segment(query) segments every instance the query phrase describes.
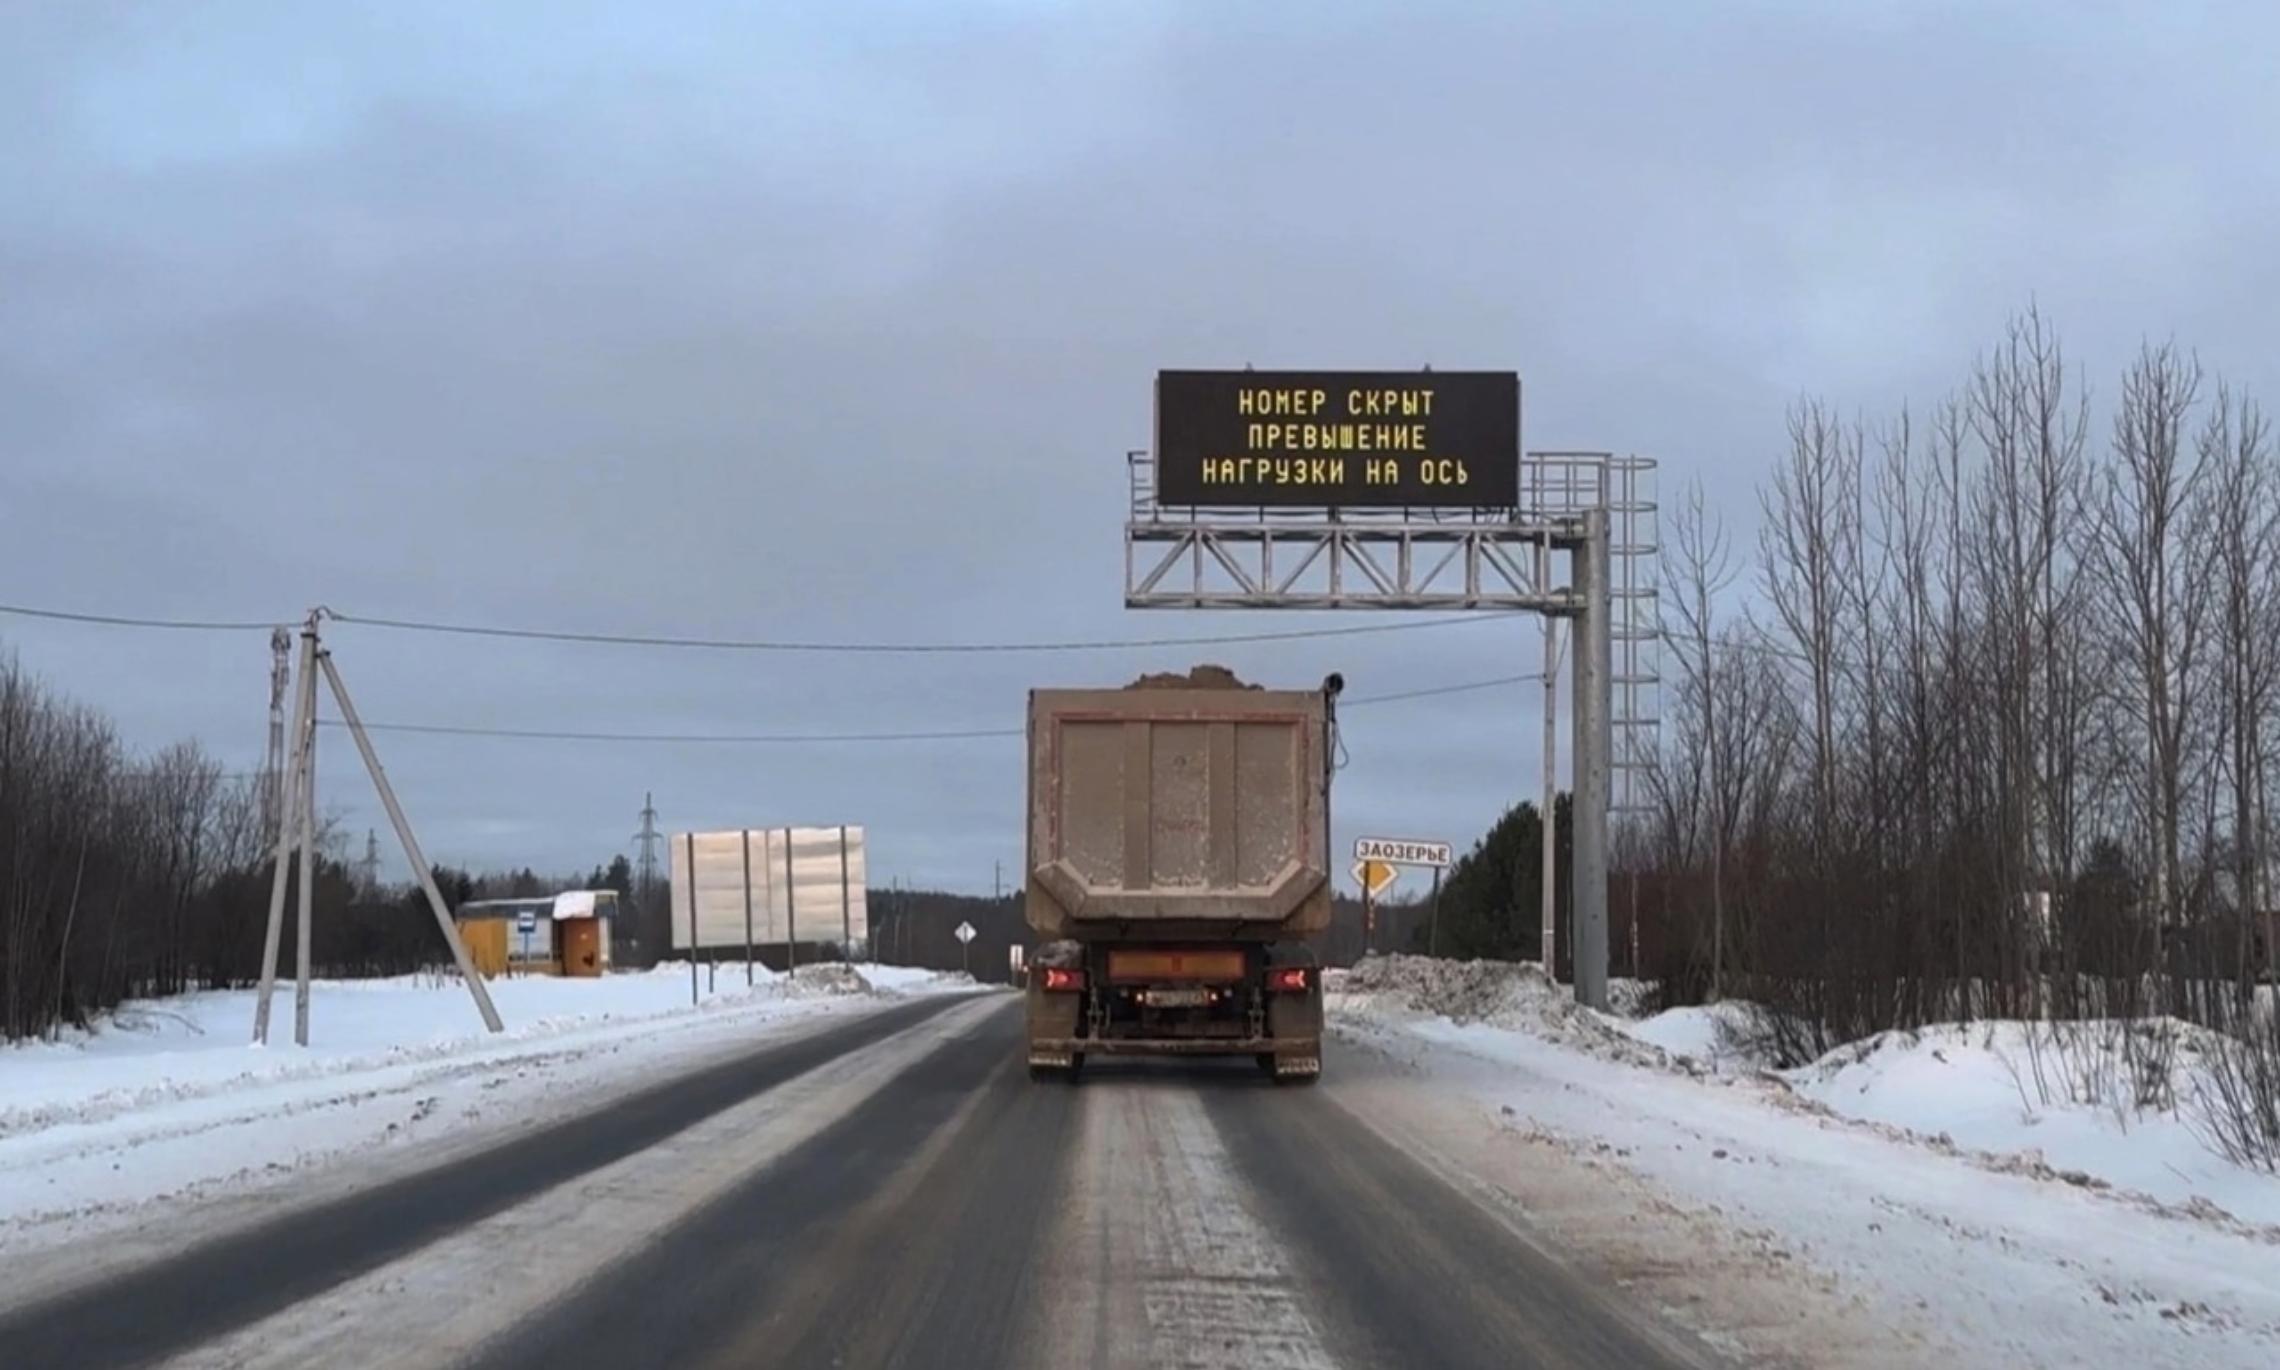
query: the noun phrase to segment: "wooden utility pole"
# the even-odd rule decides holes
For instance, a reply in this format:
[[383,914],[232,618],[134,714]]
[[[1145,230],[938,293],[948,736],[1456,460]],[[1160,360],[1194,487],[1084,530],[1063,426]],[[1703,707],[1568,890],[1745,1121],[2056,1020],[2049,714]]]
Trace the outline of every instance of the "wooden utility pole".
[[256,1005],[254,1041],[266,1044],[288,874],[297,844],[301,865],[297,921],[296,1042],[307,1046],[313,893],[315,806],[314,748],[317,704],[317,673],[321,670],[417,877],[448,948],[489,1032],[503,1031],[503,1025],[460,936],[410,826],[329,652],[318,641],[321,610],[312,611],[302,632],[301,672],[288,787],[290,794],[279,827],[268,920],[265,929],[262,974]]
[[303,801],[305,745],[310,731],[305,724],[314,708],[314,673],[315,635],[305,631],[300,652],[298,685],[286,767],[276,825],[272,889],[265,927],[261,975],[257,994],[253,1040],[263,1045],[267,1043],[286,895],[299,835],[298,829],[306,806]]

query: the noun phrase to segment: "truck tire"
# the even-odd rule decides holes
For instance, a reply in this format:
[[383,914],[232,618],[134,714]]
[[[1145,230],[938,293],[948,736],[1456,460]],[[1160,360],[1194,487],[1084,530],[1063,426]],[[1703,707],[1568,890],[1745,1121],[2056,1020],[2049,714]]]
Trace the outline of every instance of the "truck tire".
[[1275,1055],[1271,1052],[1256,1053],[1255,1059],[1260,1070],[1271,1078],[1275,1075]]

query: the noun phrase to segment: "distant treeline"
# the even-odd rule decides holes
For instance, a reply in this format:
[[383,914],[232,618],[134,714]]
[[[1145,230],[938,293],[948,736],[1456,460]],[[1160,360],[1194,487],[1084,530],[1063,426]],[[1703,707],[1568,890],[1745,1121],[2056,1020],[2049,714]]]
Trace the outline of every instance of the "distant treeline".
[[[124,999],[245,986],[256,981],[272,880],[273,824],[268,796],[257,777],[234,776],[193,742],[140,759],[123,745],[109,720],[47,687],[9,654],[0,656],[0,1040],[44,1035],[61,1025],[81,1026]],[[362,886],[345,833],[322,830],[312,901],[311,961],[320,976],[358,977],[408,973],[449,960],[447,947],[417,886]],[[441,867],[432,872],[449,908],[471,899],[542,895],[577,887],[633,888],[623,856],[590,872],[543,876],[531,870],[480,875]],[[284,922],[279,965],[288,975],[297,955],[291,905]],[[639,938],[637,919],[618,935]]]
[[[2029,311],[1968,369],[1958,390],[1926,409],[1863,420],[1812,397],[1798,401],[1764,487],[1755,547],[1740,550],[1695,492],[1681,501],[1667,531],[1665,748],[1652,790],[1654,811],[1629,834],[1631,862],[1671,931],[1658,969],[1684,997],[1737,993],[1781,1009],[1801,1056],[1884,1029],[1948,1018],[2171,1014],[2226,1025],[2274,967],[2273,784],[2280,776],[2280,458],[2266,414],[2176,346],[2149,344],[2113,377],[2094,421],[2090,382],[2046,318]],[[1737,614],[1731,592],[1747,584],[1758,607]]]

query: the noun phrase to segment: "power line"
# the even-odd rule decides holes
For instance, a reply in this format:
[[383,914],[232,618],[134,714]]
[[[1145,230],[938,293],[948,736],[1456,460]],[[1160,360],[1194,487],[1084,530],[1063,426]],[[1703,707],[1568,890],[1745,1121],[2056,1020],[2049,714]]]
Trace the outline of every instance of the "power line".
[[[366,731],[448,736],[557,741],[677,744],[777,744],[934,741],[1025,736],[1022,728],[891,732],[794,734],[790,733],[754,734],[645,733],[497,728],[411,723],[394,723],[366,720]],[[320,725],[330,727],[345,726],[335,720],[323,719]]]
[[[663,733],[505,728],[434,724],[367,721],[367,731],[441,736],[579,742],[729,745],[770,745],[900,743],[1020,738],[1027,734],[1022,727],[856,732],[728,734],[724,733]],[[1407,701],[1538,682],[1541,677],[1535,673],[1344,699],[1339,708],[1343,709]],[[320,723],[330,728],[344,725],[327,718]]]
[[1119,650],[1279,642],[1402,632],[1513,617],[1515,613],[1485,612],[1388,623],[1234,634],[1060,641],[934,642],[889,643],[705,638],[515,628],[332,614],[341,623],[411,632],[602,645],[811,654],[989,654]]
[[1441,696],[1523,684],[1541,683],[1541,673],[1529,673],[1472,682],[1424,688],[1371,696],[1363,696],[1341,702],[1340,708],[1347,708]]
[[278,626],[277,622],[217,621],[183,620],[76,612],[0,603],[0,613],[31,618],[107,626],[208,632],[249,631],[269,632]]
[[[1521,616],[1516,612],[1480,612],[1385,623],[1231,634],[1117,639],[1025,640],[970,643],[948,642],[861,642],[712,638],[525,628],[366,616],[325,610],[323,615],[339,623],[407,632],[598,645],[807,654],[988,654],[1123,650],[1267,643],[1397,633]],[[186,620],[79,612],[0,603],[0,614],[104,626],[199,631],[273,631],[278,622]]]

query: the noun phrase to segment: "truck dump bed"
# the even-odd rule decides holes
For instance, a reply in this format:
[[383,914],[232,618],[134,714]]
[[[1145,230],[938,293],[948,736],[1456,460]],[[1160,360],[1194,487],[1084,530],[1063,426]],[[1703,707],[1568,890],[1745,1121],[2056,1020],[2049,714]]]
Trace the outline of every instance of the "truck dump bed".
[[1036,690],[1030,694],[1027,920],[1043,939],[1170,941],[1202,938],[1260,941],[1305,937],[1326,928],[1330,917],[1324,695],[1316,691],[1274,691],[1243,687],[1223,674],[1201,670],[1188,677],[1152,677],[1124,690]]

